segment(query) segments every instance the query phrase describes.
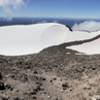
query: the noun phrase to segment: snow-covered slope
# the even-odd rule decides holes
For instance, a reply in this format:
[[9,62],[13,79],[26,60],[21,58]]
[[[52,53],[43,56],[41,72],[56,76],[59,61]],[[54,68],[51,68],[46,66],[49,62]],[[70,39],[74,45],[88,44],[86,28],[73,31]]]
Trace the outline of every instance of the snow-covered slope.
[[88,39],[93,37],[97,35],[99,33],[95,33],[91,34],[86,32],[73,32],[69,31],[68,27],[65,26],[65,25],[54,23],[44,23],[46,24],[41,24],[25,25],[27,26],[23,25],[11,26],[0,27],[0,54],[9,55],[22,55],[27,54],[40,52],[39,51],[50,46],[57,45],[62,43],[67,42],[78,40]]
[[68,47],[68,48],[79,51],[80,52],[82,52],[89,55],[96,54],[100,54],[100,38],[96,40],[91,42],[85,43],[81,45],[74,46]]

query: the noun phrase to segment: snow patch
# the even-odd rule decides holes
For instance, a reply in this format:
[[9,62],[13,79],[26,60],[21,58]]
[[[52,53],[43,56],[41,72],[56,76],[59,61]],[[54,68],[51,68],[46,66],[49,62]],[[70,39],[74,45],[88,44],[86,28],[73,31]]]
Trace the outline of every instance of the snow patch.
[[67,56],[68,55],[72,54],[70,52],[66,52]]
[[96,54],[100,54],[100,38],[96,40],[91,42],[85,43],[81,45],[74,46],[68,47],[68,48],[79,51],[80,52],[82,52],[89,55]]

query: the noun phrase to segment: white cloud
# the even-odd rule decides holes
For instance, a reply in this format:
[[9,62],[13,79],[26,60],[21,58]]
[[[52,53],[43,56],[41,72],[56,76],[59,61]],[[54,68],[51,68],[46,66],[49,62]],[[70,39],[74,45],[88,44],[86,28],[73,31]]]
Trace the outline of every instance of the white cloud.
[[12,7],[16,7],[20,6],[24,4],[25,0],[0,0],[0,6],[3,7],[8,6]]
[[4,13],[8,16],[11,16],[12,12],[12,9],[14,9],[22,7],[24,4],[25,6],[25,1],[27,0],[0,0],[0,7],[4,9],[3,10],[6,12]]
[[91,32],[100,31],[100,22],[92,21],[86,21],[84,22],[79,24],[75,24],[72,28],[73,31],[84,31]]

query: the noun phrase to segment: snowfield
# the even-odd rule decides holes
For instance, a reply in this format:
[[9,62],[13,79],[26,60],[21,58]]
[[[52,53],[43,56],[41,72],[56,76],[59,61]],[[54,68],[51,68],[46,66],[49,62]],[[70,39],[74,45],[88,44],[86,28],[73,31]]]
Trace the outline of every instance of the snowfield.
[[80,52],[82,52],[88,55],[96,54],[100,54],[100,38],[96,40],[91,42],[80,45],[68,47],[70,49],[76,50]]
[[[0,54],[5,55],[11,55],[9,56],[18,55],[24,55],[33,53],[37,53],[43,49],[48,47],[61,44],[65,42],[69,42],[79,40],[89,39],[92,38],[100,33],[100,32],[94,32],[90,33],[86,32],[76,31],[71,32],[66,26],[61,24],[55,23],[43,23],[45,24],[40,24],[26,25],[22,25],[8,26],[0,27]],[[97,43],[96,44],[93,42],[94,45],[98,45],[93,47],[97,48],[94,50],[100,51],[99,49],[100,45],[99,47],[100,40],[95,42]],[[89,51],[93,46],[92,44],[90,49],[89,47],[91,46],[89,45],[87,49]],[[85,50],[83,47],[86,47],[84,46],[83,45],[82,49]],[[95,51],[94,53],[96,53]]]

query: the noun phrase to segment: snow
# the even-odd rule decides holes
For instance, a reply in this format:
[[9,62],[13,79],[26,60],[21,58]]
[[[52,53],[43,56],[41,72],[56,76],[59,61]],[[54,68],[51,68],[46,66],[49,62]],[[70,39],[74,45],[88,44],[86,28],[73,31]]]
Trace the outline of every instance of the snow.
[[[74,46],[68,47],[71,49],[76,50],[80,52],[82,52],[89,55],[98,54],[100,54],[100,39],[98,39],[96,40],[91,42],[85,43],[81,45]],[[76,32],[74,31],[78,32],[76,31],[80,32],[81,31],[86,32],[90,32],[90,34],[95,34],[93,33],[98,34],[100,34],[100,22],[92,21],[86,21],[84,22],[79,24],[75,24],[72,28],[73,31]]]
[[65,42],[69,42],[77,40],[82,40],[91,38],[100,33],[98,32],[89,33],[87,32],[82,32],[76,31],[72,32],[64,25],[56,23],[43,23],[41,24],[24,25],[7,26],[1,27],[0,28],[0,54],[3,55],[8,55],[12,56],[19,55],[23,55],[37,53],[44,49],[45,48],[52,46],[61,44]]
[[99,54],[100,54],[100,38],[94,41],[90,42],[80,45],[68,47],[68,48],[79,51],[80,52],[82,52],[88,55]]

